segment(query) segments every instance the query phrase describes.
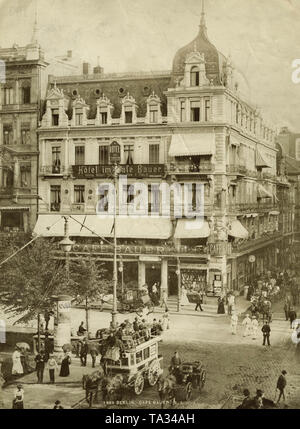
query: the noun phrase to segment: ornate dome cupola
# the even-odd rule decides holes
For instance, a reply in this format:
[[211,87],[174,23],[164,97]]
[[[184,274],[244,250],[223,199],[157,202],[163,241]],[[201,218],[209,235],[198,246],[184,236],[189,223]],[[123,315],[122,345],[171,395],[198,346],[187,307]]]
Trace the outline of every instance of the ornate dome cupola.
[[202,2],[202,10],[199,31],[197,37],[185,46],[178,50],[173,61],[172,76],[171,86],[175,88],[184,77],[186,58],[193,52],[199,52],[204,57],[206,73],[206,77],[211,84],[216,85],[222,85],[222,78],[223,64],[226,58],[221,54],[220,54],[213,44],[208,40],[204,8],[204,0]]

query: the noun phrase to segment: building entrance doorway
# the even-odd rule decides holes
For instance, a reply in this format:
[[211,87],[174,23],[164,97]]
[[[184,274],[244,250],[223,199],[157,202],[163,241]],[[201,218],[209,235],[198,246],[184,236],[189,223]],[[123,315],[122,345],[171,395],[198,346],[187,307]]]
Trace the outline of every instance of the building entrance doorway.
[[156,264],[146,264],[146,284],[148,285],[149,291],[150,292],[151,292],[151,288],[155,282],[158,286],[158,290],[160,289],[161,277],[161,269],[160,265]]
[[177,296],[178,294],[178,277],[176,273],[176,268],[174,267],[169,267],[168,274],[168,295],[171,296]]

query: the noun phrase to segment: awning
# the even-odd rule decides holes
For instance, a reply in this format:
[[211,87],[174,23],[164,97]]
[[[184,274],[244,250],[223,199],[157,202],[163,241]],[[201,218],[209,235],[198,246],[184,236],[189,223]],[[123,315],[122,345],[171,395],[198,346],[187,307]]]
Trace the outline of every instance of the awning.
[[236,220],[234,220],[233,222],[232,220],[230,227],[229,225],[228,234],[231,236],[237,238],[248,238],[249,234],[246,228],[242,225],[240,221]]
[[276,216],[280,214],[280,212],[278,211],[273,211],[269,212],[269,215],[273,215]]
[[197,134],[176,134],[172,135],[172,139],[169,151],[169,156],[173,157],[180,156],[206,155],[213,155],[215,151],[215,138],[213,133],[199,133]]
[[117,218],[117,226],[116,230],[118,238],[147,239],[157,239],[166,240],[170,238],[172,234],[172,224],[169,218],[153,218],[149,217],[123,217]]
[[[117,238],[148,239],[168,239],[172,234],[172,225],[169,219],[165,218],[138,217],[134,218],[128,217],[117,218]],[[72,215],[68,219],[69,231],[69,235],[75,237],[113,237],[113,217],[100,216],[96,215]],[[64,237],[64,219],[62,215],[46,215],[39,215],[37,222],[33,232],[44,237]],[[93,232],[97,234],[96,236]]]
[[186,239],[201,238],[208,238],[211,232],[208,222],[204,220],[192,219],[179,219],[176,228],[174,238]]
[[271,168],[271,167],[267,161],[266,161],[258,149],[256,152],[256,167],[263,168]]
[[273,198],[274,195],[261,185],[258,185],[257,198]]
[[[82,225],[82,224],[87,226],[90,229],[102,237],[110,236],[113,225],[113,218],[101,218],[96,215],[72,215],[72,218],[68,217],[69,233],[70,236],[89,237],[97,236]],[[39,215],[34,230],[35,233],[44,237],[64,237],[64,228],[65,222],[63,216],[58,214],[47,215]]]
[[231,145],[240,146],[240,142],[235,136],[231,135],[230,136],[230,140],[229,138],[230,144]]

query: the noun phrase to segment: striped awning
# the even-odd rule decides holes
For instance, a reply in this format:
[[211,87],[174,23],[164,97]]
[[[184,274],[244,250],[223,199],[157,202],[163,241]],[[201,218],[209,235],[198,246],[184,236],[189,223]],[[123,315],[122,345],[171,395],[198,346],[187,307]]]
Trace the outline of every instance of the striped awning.
[[265,160],[263,156],[259,150],[257,150],[256,153],[256,167],[263,168],[271,168],[270,164]]
[[275,197],[275,195],[267,190],[266,188],[261,185],[258,185],[257,198],[271,198]]
[[243,239],[248,238],[249,234],[249,233],[245,227],[243,226],[239,220],[233,220],[231,223],[231,224],[228,229],[228,234],[233,237],[237,238],[241,238]]
[[[148,239],[169,239],[172,234],[172,225],[170,219],[166,218],[136,217],[118,217],[116,225],[117,238]],[[93,215],[74,215],[68,217],[69,235],[75,237],[104,237],[108,238],[113,237],[114,225],[114,221],[112,216],[99,216],[95,214]],[[46,237],[64,237],[64,226],[65,222],[63,216],[58,214],[40,214],[34,229],[34,233]]]
[[209,237],[211,232],[209,225],[207,221],[203,219],[179,219],[176,228],[174,238],[186,239],[201,238],[205,238]]
[[207,155],[211,155],[215,153],[215,138],[213,133],[199,133],[197,134],[176,134],[172,135],[172,139],[169,151],[169,156],[174,157],[186,156]]

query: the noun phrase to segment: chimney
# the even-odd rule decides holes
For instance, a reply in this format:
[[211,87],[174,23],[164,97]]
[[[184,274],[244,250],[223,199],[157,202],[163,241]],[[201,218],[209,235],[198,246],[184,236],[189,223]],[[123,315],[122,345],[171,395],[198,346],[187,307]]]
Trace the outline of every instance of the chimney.
[[85,62],[83,64],[83,74],[85,75],[89,75],[91,72],[91,67],[89,63]]
[[68,58],[72,58],[72,50],[68,50],[67,52],[67,56]]
[[99,66],[99,65],[95,67],[94,66],[93,73],[94,74],[103,74],[104,70],[104,68]]

